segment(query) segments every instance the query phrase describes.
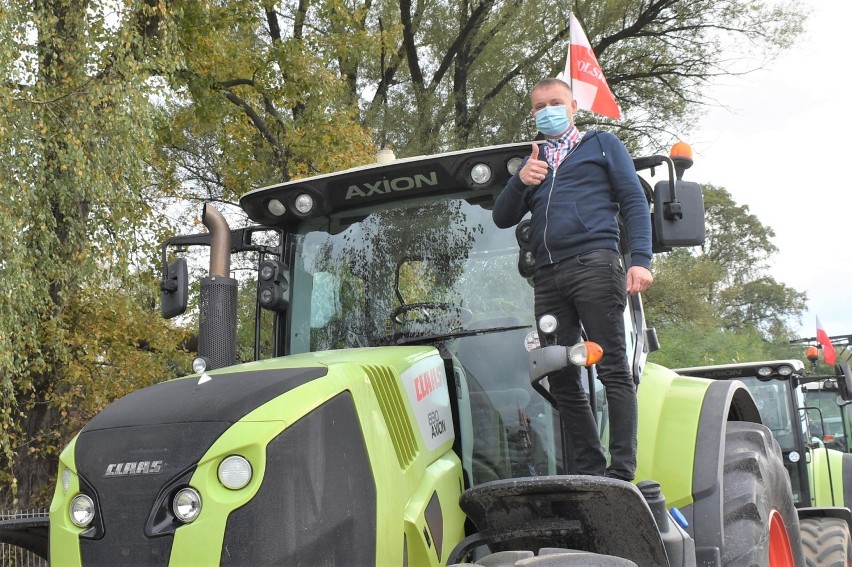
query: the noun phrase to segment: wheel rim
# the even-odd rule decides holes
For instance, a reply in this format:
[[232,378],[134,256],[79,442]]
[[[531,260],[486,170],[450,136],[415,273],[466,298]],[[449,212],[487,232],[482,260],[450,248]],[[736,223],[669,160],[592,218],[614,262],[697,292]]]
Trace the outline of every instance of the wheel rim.
[[770,516],[769,529],[769,564],[773,567],[794,567],[793,557],[785,523],[780,513],[773,509]]

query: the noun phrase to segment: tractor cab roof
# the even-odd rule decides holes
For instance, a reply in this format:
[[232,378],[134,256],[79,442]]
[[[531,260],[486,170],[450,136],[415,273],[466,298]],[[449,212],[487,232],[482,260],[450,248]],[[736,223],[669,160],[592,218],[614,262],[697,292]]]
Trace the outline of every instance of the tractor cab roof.
[[755,377],[761,380],[781,379],[786,380],[791,376],[804,377],[805,373],[804,365],[801,360],[790,359],[787,360],[764,361],[694,367],[674,369],[677,373],[686,376],[693,376],[721,380],[732,380],[747,377]]
[[517,143],[409,158],[399,159],[306,178],[262,188],[245,194],[239,202],[251,220],[267,226],[288,226],[311,218],[387,207],[389,203],[404,200],[433,200],[437,197],[458,196],[472,203],[484,204],[488,207],[498,193],[515,172],[522,159],[530,153],[530,143]]

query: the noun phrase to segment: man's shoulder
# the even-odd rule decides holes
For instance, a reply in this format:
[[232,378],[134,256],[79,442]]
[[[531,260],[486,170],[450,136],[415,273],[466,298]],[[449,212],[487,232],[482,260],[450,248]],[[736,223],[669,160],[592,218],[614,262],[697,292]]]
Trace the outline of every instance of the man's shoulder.
[[614,134],[608,131],[593,129],[589,129],[584,134],[584,139],[588,139],[597,138],[597,140],[604,144],[610,144],[614,143],[623,145],[620,139]]

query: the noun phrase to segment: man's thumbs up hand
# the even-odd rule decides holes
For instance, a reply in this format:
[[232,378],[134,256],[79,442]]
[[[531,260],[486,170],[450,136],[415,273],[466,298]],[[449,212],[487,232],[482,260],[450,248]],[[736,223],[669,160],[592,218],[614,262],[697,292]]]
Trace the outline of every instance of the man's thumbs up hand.
[[519,177],[525,185],[538,185],[543,181],[547,173],[547,162],[538,159],[539,153],[539,145],[533,142],[530,157],[527,161],[524,166],[519,172]]

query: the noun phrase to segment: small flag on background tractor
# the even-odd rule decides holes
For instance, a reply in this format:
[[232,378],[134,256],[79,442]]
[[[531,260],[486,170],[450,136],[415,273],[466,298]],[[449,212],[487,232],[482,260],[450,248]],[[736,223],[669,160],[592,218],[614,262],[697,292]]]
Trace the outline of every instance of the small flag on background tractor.
[[570,43],[563,79],[571,85],[574,97],[578,104],[578,108],[591,111],[600,115],[616,119],[621,119],[621,112],[609,87],[590,44],[578,21],[572,13],[570,17]]
[[833,366],[836,361],[836,353],[833,345],[828,335],[822,326],[818,316],[816,317],[817,335],[817,342],[821,345],[823,352],[823,357],[826,363]]

